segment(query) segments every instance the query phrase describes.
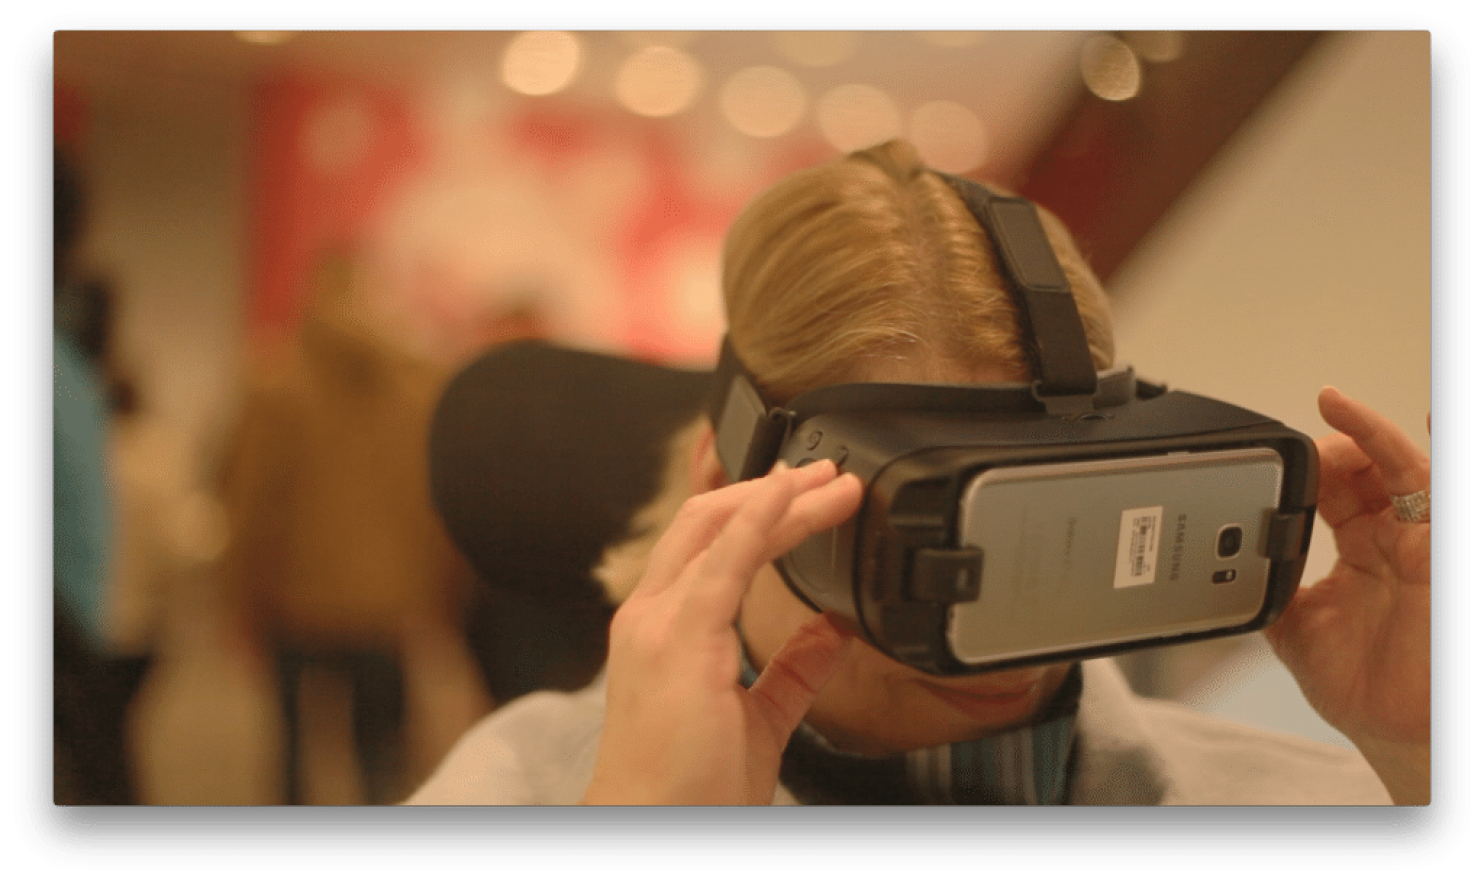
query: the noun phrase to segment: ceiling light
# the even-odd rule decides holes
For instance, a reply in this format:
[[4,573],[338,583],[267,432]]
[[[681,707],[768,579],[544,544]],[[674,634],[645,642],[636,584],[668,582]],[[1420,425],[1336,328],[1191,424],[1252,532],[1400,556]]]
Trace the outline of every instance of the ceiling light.
[[507,86],[518,93],[535,96],[552,94],[561,91],[573,81],[581,65],[582,47],[576,35],[563,31],[534,31],[518,34],[508,45],[504,55],[502,73]]
[[1108,35],[1097,35],[1090,38],[1084,43],[1081,55],[1081,72],[1087,88],[1095,95],[1108,101],[1122,101],[1133,97],[1138,93],[1141,82],[1141,73],[1138,60],[1132,49],[1123,41]]
[[660,117],[673,115],[689,107],[698,95],[704,76],[702,67],[692,56],[682,50],[667,46],[650,46],[638,51],[624,61],[617,74],[615,92],[621,104],[632,112],[645,116]]
[[720,103],[723,114],[730,124],[742,133],[761,138],[778,136],[794,128],[805,113],[807,98],[803,87],[795,76],[780,68],[769,66],[757,66],[744,69],[732,75],[721,88]]

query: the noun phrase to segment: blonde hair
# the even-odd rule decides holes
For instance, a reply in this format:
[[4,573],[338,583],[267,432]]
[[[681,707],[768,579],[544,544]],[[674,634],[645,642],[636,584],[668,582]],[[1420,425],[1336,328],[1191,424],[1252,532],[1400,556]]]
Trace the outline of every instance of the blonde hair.
[[[912,145],[898,139],[788,177],[749,205],[734,223],[726,241],[722,282],[728,333],[739,356],[775,398],[785,400],[811,387],[854,379],[871,360],[934,357],[968,366],[992,363],[1020,379],[1030,378],[1016,306],[1004,287],[999,263],[984,233],[957,193],[921,160]],[[1075,294],[1098,368],[1111,366],[1114,354],[1107,297],[1064,226],[1044,209],[1040,216]]]
[[[738,355],[771,399],[779,402],[824,384],[863,379],[874,361],[934,359],[962,365],[993,365],[1013,378],[1030,379],[1030,367],[1021,340],[1019,310],[1004,285],[999,261],[985,234],[958,194],[923,162],[909,142],[894,140],[791,175],[758,197],[737,217],[725,241],[722,286],[728,335]],[[641,574],[651,544],[689,493],[684,465],[704,420],[681,432],[661,492],[633,521],[635,539],[611,550],[598,572],[615,603],[625,597]],[[1040,218],[1077,301],[1096,368],[1109,368],[1115,360],[1110,311],[1105,293],[1062,222],[1042,208]]]

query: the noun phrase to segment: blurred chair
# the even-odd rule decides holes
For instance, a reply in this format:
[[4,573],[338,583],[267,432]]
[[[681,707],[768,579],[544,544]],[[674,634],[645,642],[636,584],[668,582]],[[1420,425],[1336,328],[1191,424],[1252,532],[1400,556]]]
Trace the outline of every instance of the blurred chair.
[[627,537],[633,515],[656,494],[674,432],[702,412],[712,373],[667,367],[533,340],[497,346],[464,367],[446,388],[435,412],[428,441],[432,500],[453,541],[479,574],[481,583],[466,618],[468,641],[495,700],[504,701],[537,689],[572,690],[587,684],[601,667],[607,650],[607,625],[613,609],[593,571],[609,546]]

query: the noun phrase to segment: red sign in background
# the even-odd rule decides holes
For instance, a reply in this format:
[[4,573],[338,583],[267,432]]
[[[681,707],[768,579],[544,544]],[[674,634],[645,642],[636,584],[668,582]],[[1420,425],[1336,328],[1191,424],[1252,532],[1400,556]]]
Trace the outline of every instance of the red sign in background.
[[749,197],[772,178],[828,156],[826,149],[804,145],[761,150],[733,175],[699,167],[681,129],[612,109],[515,102],[469,118],[450,130],[412,96],[364,84],[294,76],[261,84],[253,103],[251,189],[253,201],[249,334],[268,346],[290,334],[302,315],[315,263],[328,250],[351,251],[376,280],[377,294],[417,344],[452,359],[513,328],[660,360],[703,360],[712,356],[720,329],[717,257],[727,224]]

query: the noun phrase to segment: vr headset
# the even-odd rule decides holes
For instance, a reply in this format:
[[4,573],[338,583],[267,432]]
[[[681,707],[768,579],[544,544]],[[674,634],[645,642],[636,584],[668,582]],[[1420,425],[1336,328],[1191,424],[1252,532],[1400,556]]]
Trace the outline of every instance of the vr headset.
[[1141,380],[1129,367],[1097,373],[1071,290],[1031,203],[945,174],[985,231],[1019,307],[1033,382],[984,384],[852,383],[812,389],[787,402],[771,402],[724,339],[709,407],[720,461],[733,482],[763,475],[779,460],[794,468],[824,457],[859,477],[866,491],[853,519],[803,543],[774,563],[786,584],[804,603],[849,622],[861,637],[892,658],[931,674],[959,674],[1097,656],[1252,631],[1273,622],[1290,600],[1301,578],[1314,525],[1318,468],[1315,446],[1307,436],[1248,409]]

